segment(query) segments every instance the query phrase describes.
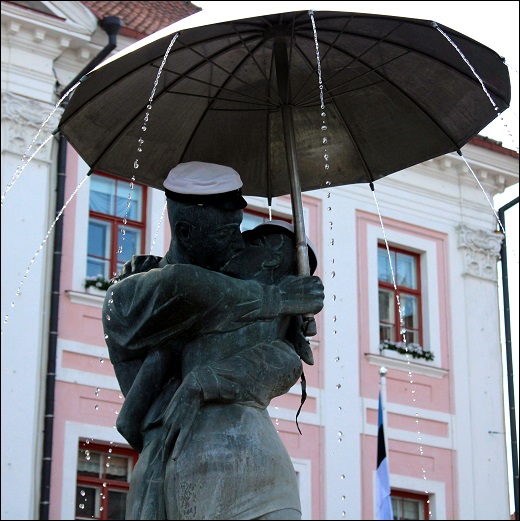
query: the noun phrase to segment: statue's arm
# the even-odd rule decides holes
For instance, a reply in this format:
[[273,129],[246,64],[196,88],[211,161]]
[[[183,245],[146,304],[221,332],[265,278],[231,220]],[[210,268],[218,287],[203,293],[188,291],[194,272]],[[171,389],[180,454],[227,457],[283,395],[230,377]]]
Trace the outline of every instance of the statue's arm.
[[273,318],[280,315],[292,315],[318,312],[323,307],[323,285],[318,277],[289,277],[276,286],[264,285],[252,280],[241,280],[191,265],[180,264],[166,266],[130,276],[108,289],[104,304],[102,317],[105,334],[119,346],[133,350],[150,348],[179,335],[201,334],[227,330],[230,324]]

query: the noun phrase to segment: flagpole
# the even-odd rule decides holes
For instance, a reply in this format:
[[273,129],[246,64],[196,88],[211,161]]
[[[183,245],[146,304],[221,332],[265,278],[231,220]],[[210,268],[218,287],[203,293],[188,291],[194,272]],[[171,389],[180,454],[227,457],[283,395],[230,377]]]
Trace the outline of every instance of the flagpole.
[[389,449],[388,440],[388,431],[389,429],[387,420],[386,397],[386,375],[388,371],[386,367],[382,366],[379,371],[380,377],[380,384],[381,398],[383,414],[383,422],[386,427],[384,430],[385,445],[388,456]]

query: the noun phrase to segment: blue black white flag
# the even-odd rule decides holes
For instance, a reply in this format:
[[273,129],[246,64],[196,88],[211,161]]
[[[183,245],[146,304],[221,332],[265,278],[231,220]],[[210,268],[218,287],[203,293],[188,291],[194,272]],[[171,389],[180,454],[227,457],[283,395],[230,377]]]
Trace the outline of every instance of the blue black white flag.
[[376,520],[393,520],[392,506],[390,492],[390,484],[388,460],[386,453],[385,442],[381,393],[379,393],[378,429],[377,463],[376,480]]

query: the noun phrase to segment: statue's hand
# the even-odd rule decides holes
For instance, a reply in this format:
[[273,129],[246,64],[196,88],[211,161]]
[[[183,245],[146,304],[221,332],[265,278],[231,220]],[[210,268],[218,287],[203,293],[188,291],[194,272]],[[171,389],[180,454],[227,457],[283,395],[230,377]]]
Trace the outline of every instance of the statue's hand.
[[320,278],[316,276],[288,276],[281,281],[278,286],[281,294],[281,314],[295,315],[311,313],[316,314],[323,308],[324,298],[324,287]]
[[192,426],[200,409],[202,398],[202,388],[193,373],[189,373],[185,378],[165,410],[164,415],[164,458],[166,461],[171,453],[172,459],[176,460],[180,454],[185,443],[190,435]]
[[153,268],[157,267],[158,264],[161,259],[161,257],[150,255],[133,255],[131,259],[124,264],[120,270],[116,278],[117,280],[121,280],[131,275],[138,273],[146,272]]

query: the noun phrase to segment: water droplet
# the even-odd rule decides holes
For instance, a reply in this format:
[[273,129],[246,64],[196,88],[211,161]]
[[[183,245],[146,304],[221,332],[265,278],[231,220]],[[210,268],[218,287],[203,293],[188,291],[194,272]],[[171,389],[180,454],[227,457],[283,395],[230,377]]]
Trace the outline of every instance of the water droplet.
[[324,166],[325,170],[329,170],[330,168],[330,166],[327,162]]
[[79,508],[82,509],[86,508],[85,507],[85,505],[83,504],[79,504]]
[[86,494],[84,490],[81,490],[80,493],[81,496],[85,496],[85,494]]
[[99,408],[99,407],[97,404],[94,406],[95,410],[98,410]]
[[118,251],[118,253],[122,253],[123,249],[123,247],[121,246],[119,246]]
[[106,335],[105,333],[104,338],[107,339],[109,338],[107,333]]
[[152,105],[150,104],[148,104],[146,108],[149,110],[151,110],[152,109]]
[[106,315],[106,319],[109,320],[111,319],[110,315]]
[[340,437],[339,439],[338,437],[338,441],[339,443],[343,441],[344,440]]
[[148,122],[149,117],[149,113],[146,113],[144,119],[145,122]]
[[332,298],[333,301],[336,301],[336,297],[337,299],[336,295],[333,295]]
[[279,423],[279,419],[277,419],[279,418],[275,419],[275,423],[278,427]]
[[344,501],[346,498],[346,496],[344,495],[340,498]]
[[108,468],[110,467],[110,463],[107,462],[105,466]]
[[104,363],[104,359],[103,358],[99,358],[101,359],[99,360],[102,365]]
[[103,482],[103,487],[107,487],[107,483],[105,482]]
[[[331,186],[332,182],[329,180],[328,180],[324,183],[328,186]],[[325,159],[328,159],[328,157],[326,154]]]
[[344,479],[345,479],[346,476],[343,474],[341,476],[342,481]]
[[342,517],[345,517],[346,516],[346,512],[344,511],[342,511]]
[[139,168],[139,164],[137,158],[134,162],[134,169],[138,169]]
[[[334,278],[335,276],[336,275],[334,271],[332,271],[331,274],[331,278]],[[333,242],[330,243],[333,244]]]
[[326,113],[324,111],[322,112],[321,113],[321,117],[326,117]]
[[13,300],[11,303],[11,307],[14,308],[15,304]]
[[338,408],[339,411],[342,411],[342,407],[340,405]]
[[332,319],[334,323],[335,322],[337,321],[337,317],[334,315]]
[[322,125],[321,128],[322,131],[325,131],[329,128],[325,125]]
[[340,357],[335,357],[335,362],[338,362],[340,359]]
[[138,142],[141,146],[144,142],[145,141],[141,138],[139,138]]
[[126,230],[125,229],[121,229],[121,233],[123,236],[126,235]]
[[138,152],[142,152],[142,148],[140,147],[138,147],[137,150]]
[[147,129],[147,127],[143,125],[142,127],[142,131],[144,131],[144,133]]
[[100,506],[99,510],[102,511],[104,510],[104,507],[102,506]]
[[330,245],[333,246],[335,242],[335,240],[333,239],[330,240]]
[[343,434],[342,431],[339,431],[338,433],[338,437],[339,435],[340,437],[344,435]]
[[327,137],[323,137],[322,139],[322,143],[325,144],[329,143],[328,142],[328,138]]
[[327,207],[327,211],[331,211],[333,209],[330,207],[331,206]]
[[336,389],[340,389],[341,388],[341,384],[336,384]]
[[100,390],[98,387],[95,392],[95,396],[99,396]]

